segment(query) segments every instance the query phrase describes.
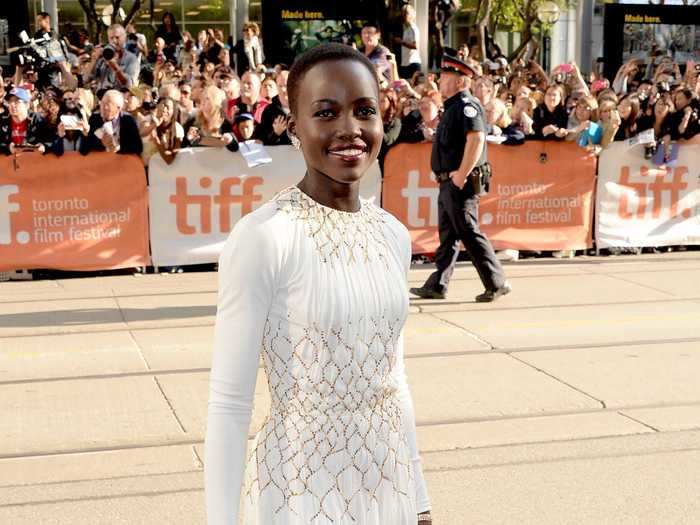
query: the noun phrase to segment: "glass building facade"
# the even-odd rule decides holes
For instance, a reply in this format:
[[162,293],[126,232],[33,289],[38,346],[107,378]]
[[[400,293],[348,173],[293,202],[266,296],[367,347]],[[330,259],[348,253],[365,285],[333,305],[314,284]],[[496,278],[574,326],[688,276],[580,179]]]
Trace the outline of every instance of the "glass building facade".
[[[164,12],[172,12],[181,31],[189,31],[194,37],[201,30],[209,28],[222,29],[227,38],[231,31],[230,17],[231,0],[154,0],[153,14],[150,10],[150,0],[144,0],[138,13],[133,19],[138,31],[150,36],[161,22]],[[67,24],[71,23],[75,27],[87,27],[85,15],[78,0],[57,0],[60,31],[63,32]],[[249,19],[260,23],[261,15],[261,0],[251,0],[248,4]],[[42,10],[42,0],[28,0],[30,22],[34,31],[35,15]],[[96,4],[98,14],[112,2],[98,0]],[[122,5],[123,10],[128,13],[134,4],[133,0],[123,0]]]

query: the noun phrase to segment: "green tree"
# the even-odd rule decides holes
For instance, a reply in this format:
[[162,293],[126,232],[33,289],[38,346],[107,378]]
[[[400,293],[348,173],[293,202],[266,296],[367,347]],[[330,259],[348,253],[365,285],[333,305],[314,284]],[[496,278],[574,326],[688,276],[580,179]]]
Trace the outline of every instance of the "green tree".
[[[474,22],[472,30],[477,36],[482,52],[482,56],[486,56],[486,32],[492,36],[497,30],[519,33],[521,37],[520,45],[508,56],[509,62],[521,57],[527,50],[528,45],[532,42],[536,43],[540,35],[544,32],[551,30],[551,26],[541,23],[537,17],[537,10],[544,0],[475,0],[476,5]],[[575,0],[553,0],[563,11],[575,4]]]
[[[138,13],[141,8],[146,2],[143,0],[108,0],[108,6],[111,5],[112,9],[112,13],[110,17],[110,23],[107,25],[103,19],[103,8],[96,7],[97,0],[79,0],[80,5],[86,15],[87,23],[91,41],[96,42],[100,41],[100,36],[108,26],[114,23],[119,23],[126,25],[131,22]],[[151,16],[150,23],[153,25],[154,0],[148,0],[149,8]],[[124,20],[119,16],[120,8],[124,10],[125,15]],[[127,7],[128,2],[131,2],[131,6]]]

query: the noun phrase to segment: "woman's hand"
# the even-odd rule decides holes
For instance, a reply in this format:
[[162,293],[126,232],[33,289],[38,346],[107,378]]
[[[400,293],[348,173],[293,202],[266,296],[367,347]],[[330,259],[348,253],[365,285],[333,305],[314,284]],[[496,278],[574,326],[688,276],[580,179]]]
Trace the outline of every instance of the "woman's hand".
[[276,135],[280,136],[286,131],[287,127],[287,118],[283,115],[278,115],[273,122],[273,130]]
[[222,136],[222,142],[223,142],[225,146],[227,146],[233,142],[234,138],[233,134],[231,133],[224,133]]
[[89,123],[86,117],[84,116],[80,122],[80,130],[83,136],[87,137],[89,133],[90,128]]
[[582,122],[575,128],[575,132],[578,133],[588,129],[590,125],[590,121],[587,120]]
[[565,138],[568,133],[568,131],[566,129],[562,128],[558,128],[556,132],[555,133],[556,136],[560,138]]
[[196,141],[200,138],[200,134],[198,128],[193,126],[188,130],[187,135],[186,137],[189,142],[192,143]]
[[58,125],[57,132],[58,137],[63,138],[65,137],[65,127],[63,123],[62,122]]
[[548,125],[543,128],[542,133],[546,136],[552,134],[556,134],[559,129],[554,125]]

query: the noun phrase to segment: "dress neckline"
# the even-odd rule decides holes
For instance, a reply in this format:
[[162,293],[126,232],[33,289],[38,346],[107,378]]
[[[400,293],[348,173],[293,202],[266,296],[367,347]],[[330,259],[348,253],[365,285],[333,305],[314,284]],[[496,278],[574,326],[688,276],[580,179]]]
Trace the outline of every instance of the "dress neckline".
[[284,193],[287,191],[297,193],[300,198],[312,206],[317,207],[326,212],[337,213],[343,215],[360,215],[363,211],[365,209],[366,203],[360,196],[359,200],[360,204],[360,209],[356,211],[345,211],[322,204],[311,197],[296,186],[290,186]]

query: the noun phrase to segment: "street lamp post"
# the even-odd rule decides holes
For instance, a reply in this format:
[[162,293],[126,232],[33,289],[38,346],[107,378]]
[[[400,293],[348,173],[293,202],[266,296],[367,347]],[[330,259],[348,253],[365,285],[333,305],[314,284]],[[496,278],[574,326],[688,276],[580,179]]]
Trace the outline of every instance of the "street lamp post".
[[551,44],[551,38],[550,33],[551,27],[559,20],[560,14],[559,6],[555,2],[548,0],[541,3],[538,7],[536,13],[537,18],[543,27],[542,64],[543,69],[548,73],[550,68]]

